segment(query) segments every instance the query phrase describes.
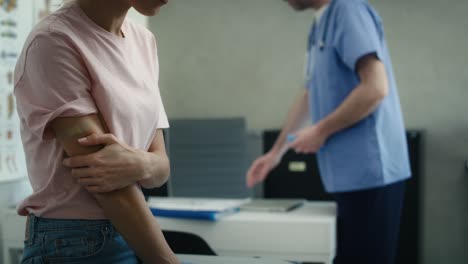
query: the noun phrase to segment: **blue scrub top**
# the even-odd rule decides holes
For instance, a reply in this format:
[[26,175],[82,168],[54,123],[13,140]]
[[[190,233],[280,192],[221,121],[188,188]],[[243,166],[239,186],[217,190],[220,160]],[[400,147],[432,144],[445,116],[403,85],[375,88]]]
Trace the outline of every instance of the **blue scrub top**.
[[306,86],[309,90],[311,115],[314,122],[318,122],[335,110],[360,83],[359,76],[356,70],[356,65],[359,59],[366,55],[374,53],[385,64],[389,81],[389,93],[374,112],[353,126],[331,136],[317,154],[318,163],[323,183],[327,192],[344,192],[368,189],[382,186],[406,179],[411,176],[405,132],[398,93],[391,62],[384,35],[382,21],[378,14],[365,0],[332,0],[319,22],[313,26],[310,33],[308,46],[309,62],[308,67],[309,71]]

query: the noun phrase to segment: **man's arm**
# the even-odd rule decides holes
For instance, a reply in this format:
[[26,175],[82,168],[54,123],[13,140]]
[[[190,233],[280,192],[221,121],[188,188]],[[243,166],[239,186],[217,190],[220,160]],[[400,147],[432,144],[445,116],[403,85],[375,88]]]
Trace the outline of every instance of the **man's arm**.
[[384,64],[377,58],[375,54],[371,54],[363,57],[357,62],[357,70],[361,82],[350,94],[338,108],[328,116],[322,120],[317,125],[317,129],[329,136],[353,125],[365,118],[375,110],[388,93],[388,80],[386,70]]
[[294,101],[288,113],[287,117],[283,126],[281,132],[270,151],[277,155],[278,160],[280,160],[284,153],[287,151],[288,147],[286,143],[287,135],[296,131],[301,128],[305,121],[309,115],[309,91],[304,88]]
[[[135,184],[122,189],[106,193],[93,194],[106,215],[136,253],[145,263],[179,263],[175,256],[167,244],[159,226],[154,217],[151,213],[141,192]],[[102,122],[98,115],[87,115],[89,116],[66,118],[58,118],[51,122],[51,126],[57,138],[60,142],[69,156],[73,156],[90,154],[99,151],[102,147],[90,146],[83,146],[78,143],[78,139],[93,134],[104,134],[106,131],[104,122]]]
[[330,136],[337,132],[347,128],[355,124],[363,119],[373,112],[388,93],[388,81],[385,67],[374,54],[363,56],[357,63],[357,69],[361,82],[347,97],[336,110],[320,121],[318,123],[303,129],[297,133],[295,141],[288,146],[299,153],[314,153],[319,150]]
[[247,171],[246,180],[247,185],[249,188],[262,181],[266,178],[269,172],[277,165],[288,148],[286,141],[287,134],[294,132],[302,125],[308,115],[308,92],[305,88],[294,102],[289,112],[282,130],[272,149],[267,153],[256,159]]

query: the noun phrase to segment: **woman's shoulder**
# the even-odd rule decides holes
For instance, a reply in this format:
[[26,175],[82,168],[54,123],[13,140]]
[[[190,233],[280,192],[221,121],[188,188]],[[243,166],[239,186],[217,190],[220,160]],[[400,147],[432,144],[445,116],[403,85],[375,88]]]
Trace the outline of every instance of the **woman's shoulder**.
[[51,49],[57,51],[64,49],[72,49],[73,46],[70,35],[66,31],[49,24],[47,20],[45,20],[40,23],[32,30],[27,39],[24,45],[23,50],[24,55],[30,52],[31,49]]
[[70,32],[66,28],[62,19],[54,14],[52,14],[39,22],[32,30],[25,41],[21,52],[18,58],[15,69],[15,84],[20,80],[27,66],[35,67],[35,61],[51,61],[64,54],[74,53],[74,44],[73,40],[70,36]]
[[[32,30],[29,34],[25,43],[24,48],[27,49],[33,44],[41,44],[41,46],[53,46],[57,47],[58,44],[69,43],[72,35],[73,35],[73,31],[69,25],[66,15],[68,10],[67,9],[63,9],[48,16],[35,25]],[[65,47],[69,45],[59,45]]]
[[33,29],[31,33],[38,35],[48,35],[52,34],[57,35],[57,34],[66,36],[64,35],[70,34],[73,30],[71,25],[73,21],[69,21],[73,18],[72,11],[72,6],[64,6],[59,9],[53,13],[49,15],[37,23],[37,24]]

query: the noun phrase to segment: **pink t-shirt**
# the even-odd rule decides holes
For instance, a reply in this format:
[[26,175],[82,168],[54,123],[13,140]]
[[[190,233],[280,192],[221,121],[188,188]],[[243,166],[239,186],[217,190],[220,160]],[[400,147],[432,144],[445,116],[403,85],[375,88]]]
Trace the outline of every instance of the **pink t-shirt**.
[[15,69],[15,91],[18,111],[21,121],[21,134],[27,161],[28,173],[33,190],[33,194],[24,200],[17,208],[19,215],[34,214],[41,217],[67,219],[105,219],[103,212],[92,195],[74,181],[70,169],[63,166],[62,162],[67,156],[48,125],[57,117],[76,117],[100,112],[111,133],[130,146],[142,150],[148,150],[157,129],[169,127],[158,86],[159,68],[156,43],[153,34],[143,27],[127,20],[123,23],[122,31],[126,38],[119,37],[103,29],[90,20],[76,3],[69,3],[44,20],[33,29],[26,42]]

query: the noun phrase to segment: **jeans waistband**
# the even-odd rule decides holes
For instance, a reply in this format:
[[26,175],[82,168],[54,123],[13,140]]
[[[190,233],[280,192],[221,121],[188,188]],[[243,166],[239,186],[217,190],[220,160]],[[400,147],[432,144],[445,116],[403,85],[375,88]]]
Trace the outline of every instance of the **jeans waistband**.
[[28,226],[27,226],[29,233],[34,232],[39,232],[51,230],[64,229],[89,228],[104,227],[108,227],[113,229],[113,225],[111,224],[110,220],[92,220],[70,219],[53,219],[38,217],[30,213],[27,220]]

